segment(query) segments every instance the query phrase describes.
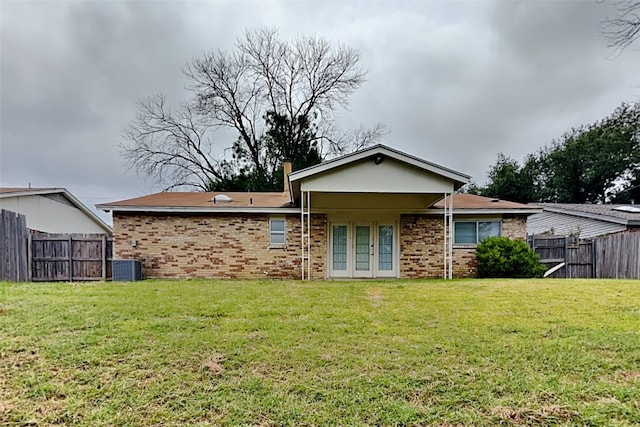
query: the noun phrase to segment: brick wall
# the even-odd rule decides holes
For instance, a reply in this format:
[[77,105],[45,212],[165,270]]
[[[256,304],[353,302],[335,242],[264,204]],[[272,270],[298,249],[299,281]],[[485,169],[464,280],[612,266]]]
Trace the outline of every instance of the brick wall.
[[412,215],[408,214],[400,216],[400,278],[432,278],[443,277],[443,254],[444,246],[443,221],[442,217],[438,217],[422,215]]
[[[269,247],[269,215],[264,214],[177,215],[132,214],[114,213],[114,257],[122,259],[134,257],[141,260],[145,277],[172,278],[286,278],[300,279],[301,274],[300,219],[298,215],[286,215],[287,243],[284,247]],[[326,244],[327,238],[326,215],[314,215],[312,222],[312,278],[321,279],[326,276]],[[138,242],[134,253],[130,243],[134,238]]]
[[502,222],[502,236],[509,237],[513,239],[526,239],[526,216],[508,215],[504,215]]
[[[287,233],[287,243],[285,247],[269,248],[269,215],[265,214],[178,215],[114,213],[114,258],[123,259],[134,257],[142,260],[144,277],[173,278],[285,278],[299,279],[301,275],[300,215],[286,215]],[[443,220],[441,216],[405,214],[400,217],[400,278],[441,278],[443,274]],[[328,240],[326,215],[313,214],[312,219],[311,259],[312,263],[311,276],[314,280],[327,278],[327,250]],[[475,248],[453,248],[453,273],[456,278],[476,276]],[[504,216],[502,223],[502,235],[514,238],[526,238],[526,216]],[[134,254],[130,243],[134,239],[138,242]]]
[[477,276],[477,269],[476,248],[458,248],[454,247],[453,252],[453,260],[452,262],[453,278],[472,278]]
[[[410,215],[401,215],[400,224],[400,276],[404,278],[443,278],[443,264],[444,260],[443,249],[443,220],[442,216]],[[477,264],[475,247],[453,247],[453,278],[476,277]],[[502,237],[526,239],[526,216],[505,215],[502,220]]]

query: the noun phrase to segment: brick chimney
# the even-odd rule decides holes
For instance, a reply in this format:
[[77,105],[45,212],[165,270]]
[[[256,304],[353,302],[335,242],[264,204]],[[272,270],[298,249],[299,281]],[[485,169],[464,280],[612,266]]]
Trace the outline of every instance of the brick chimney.
[[283,160],[284,180],[284,193],[288,195],[290,191],[288,175],[292,172],[292,161],[289,159],[285,159]]

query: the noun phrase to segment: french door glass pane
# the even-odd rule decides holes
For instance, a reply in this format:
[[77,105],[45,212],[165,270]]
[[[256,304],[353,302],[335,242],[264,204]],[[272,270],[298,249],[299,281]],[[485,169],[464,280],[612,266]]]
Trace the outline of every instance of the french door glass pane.
[[368,271],[370,268],[370,226],[356,226],[356,271]]
[[343,225],[334,225],[333,228],[333,270],[347,270],[347,226]]
[[379,261],[378,270],[393,270],[393,227],[389,225],[384,226],[379,226],[379,235],[378,239],[379,245],[378,251],[379,255]]

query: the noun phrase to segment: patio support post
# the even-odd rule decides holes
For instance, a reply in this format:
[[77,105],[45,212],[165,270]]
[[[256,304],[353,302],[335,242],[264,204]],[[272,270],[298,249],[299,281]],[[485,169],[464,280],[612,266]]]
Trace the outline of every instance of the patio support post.
[[443,274],[444,279],[453,279],[452,269],[453,265],[452,260],[453,238],[453,193],[448,193],[444,192],[444,228],[443,259],[444,257]]
[[309,280],[311,271],[310,262],[310,250],[311,252],[310,233],[311,228],[310,221],[310,192],[301,191],[301,276],[302,280]]

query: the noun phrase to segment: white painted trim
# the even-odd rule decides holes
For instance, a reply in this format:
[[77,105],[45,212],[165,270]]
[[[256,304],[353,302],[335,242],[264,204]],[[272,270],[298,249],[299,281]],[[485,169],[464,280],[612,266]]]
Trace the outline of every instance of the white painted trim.
[[[337,213],[360,212],[390,212],[398,214],[422,214],[443,216],[443,209],[425,208],[390,208],[382,207],[380,208],[320,208],[311,210],[314,213]],[[527,215],[539,213],[542,213],[542,210],[526,209],[507,209],[503,210],[491,209],[455,209],[455,206],[453,210],[453,215],[479,215],[483,216],[488,215],[519,214]]]
[[[500,228],[499,233],[497,237],[502,236],[503,219],[494,218],[488,219],[471,219],[453,220],[453,232],[452,236],[453,240],[452,242],[454,246],[458,245],[458,247],[462,246],[469,245],[477,246],[480,242],[478,241],[479,235],[479,222],[485,222],[498,223]],[[475,230],[476,228],[476,243],[457,243],[455,240],[455,223],[475,223],[476,225]]]
[[123,206],[95,205],[99,209],[108,212],[142,212],[165,213],[245,213],[288,214],[300,214],[300,208],[287,208],[235,207],[214,208],[212,207],[173,207],[169,206],[157,207],[133,206]]
[[[328,223],[329,238],[327,246],[328,253],[327,257],[328,261],[328,265],[327,272],[328,278],[348,278],[350,277],[351,245],[351,239],[350,224],[347,222],[337,222],[333,223]],[[346,227],[346,270],[333,270],[333,244],[334,234],[333,226],[342,226]]]
[[[373,241],[374,247],[374,262],[373,268],[375,278],[397,278],[399,273],[399,234],[397,221],[381,221],[377,222],[374,222],[374,237]],[[392,270],[379,270],[379,258],[380,254],[379,247],[379,228],[382,226],[392,226]]]
[[360,160],[364,159],[376,154],[381,154],[424,170],[464,183],[468,183],[471,177],[470,176],[419,158],[381,144],[379,144],[367,149],[359,151],[340,157],[326,161],[317,165],[313,166],[294,172],[289,175],[290,182],[296,181],[320,173]]
[[[165,213],[255,213],[278,214],[300,214],[300,208],[286,208],[234,207],[215,208],[203,207],[174,207],[170,206],[158,207],[96,205],[97,208],[106,212],[142,212]],[[311,213],[337,213],[358,211],[363,212],[392,212],[400,214],[418,214],[443,215],[443,209],[426,208],[420,209],[367,208],[352,208],[348,209],[336,208],[323,208],[321,209],[313,209]],[[498,209],[454,209],[453,215],[490,215],[513,214],[524,214],[529,215],[543,212],[543,209],[506,209],[502,210]]]
[[[267,231],[269,243],[269,249],[273,249],[286,248],[288,243],[287,240],[288,240],[287,225],[286,217],[281,215],[274,215],[269,217],[268,222],[268,229]],[[283,221],[283,232],[275,232],[283,235],[284,239],[283,243],[271,243],[272,231],[272,221]]]
[[[453,210],[453,215],[475,215],[518,214],[525,214],[529,215],[531,214],[542,213],[542,209],[468,209],[460,208],[456,209],[455,206]],[[444,210],[445,209],[429,208],[422,210],[422,213],[429,214],[435,214],[442,215]]]
[[69,193],[63,188],[48,188],[46,189],[35,189],[23,191],[10,192],[6,192],[0,193],[0,198],[20,197],[34,195],[43,195],[63,193]]
[[[399,221],[395,220],[367,221],[368,220],[361,221],[357,219],[351,221],[339,220],[335,221],[328,220],[327,265],[326,275],[328,279],[353,278],[400,278],[400,242]],[[355,268],[355,231],[356,227],[361,225],[370,226],[370,245],[373,245],[373,255],[370,255],[370,269],[362,274],[358,274]],[[391,226],[393,230],[393,270],[378,270],[379,252],[379,231],[378,226]],[[347,233],[347,247],[346,270],[333,270],[333,226],[345,226]]]
[[[371,250],[372,246],[375,254],[375,249],[374,222],[364,222],[358,221],[353,223],[352,227],[353,237],[352,241],[353,243],[353,261],[351,274],[355,278],[374,278],[374,255]],[[359,227],[369,227],[369,246],[368,250],[369,262],[369,270],[356,270],[357,260],[357,254],[356,250],[357,240],[357,236],[356,229]]]

